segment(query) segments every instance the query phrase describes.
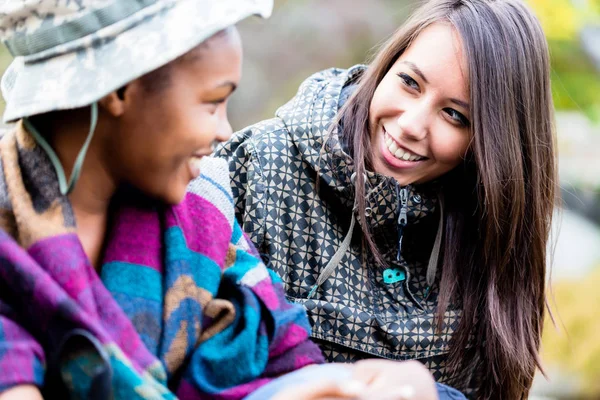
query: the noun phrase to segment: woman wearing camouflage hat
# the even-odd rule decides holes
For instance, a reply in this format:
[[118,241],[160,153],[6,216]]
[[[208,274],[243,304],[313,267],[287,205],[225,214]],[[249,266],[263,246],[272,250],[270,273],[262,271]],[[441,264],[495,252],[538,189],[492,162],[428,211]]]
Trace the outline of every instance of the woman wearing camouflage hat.
[[[37,386],[45,398],[149,399],[190,398],[241,398],[278,375],[322,360],[319,351],[307,339],[307,325],[302,308],[285,303],[282,293],[234,223],[225,166],[207,159],[200,167],[199,160],[211,152],[212,142],[226,139],[231,132],[226,115],[226,101],[240,80],[241,42],[232,25],[251,14],[269,15],[271,1],[208,0],[202,1],[16,1],[1,5],[1,35],[15,59],[2,80],[7,122],[17,121],[16,127],[1,140],[1,216],[0,255],[4,264],[0,276],[0,392],[20,385],[17,395],[38,397]],[[189,181],[199,176],[201,168],[203,176],[187,189]]]
[[[203,157],[211,152],[212,142],[225,140],[232,132],[226,117],[226,101],[240,80],[241,44],[233,25],[251,14],[269,15],[271,0],[64,0],[20,0],[0,4],[0,36],[15,58],[2,80],[2,91],[7,104],[4,119],[17,125],[0,140],[0,394],[0,399],[82,398],[105,399],[240,399],[284,375],[294,382],[326,376],[329,366],[303,369],[304,378],[286,374],[323,360],[319,349],[308,340],[309,325],[302,307],[286,302],[280,280],[267,270],[235,221],[226,162]],[[354,378],[347,373],[351,368],[338,368],[337,382],[306,386],[300,392],[305,398],[334,397],[352,398],[361,391],[374,399],[382,392],[395,398],[435,398],[434,382],[428,372],[413,365],[387,362],[354,366]],[[399,372],[410,385],[397,385]],[[364,384],[343,386],[352,379]]]

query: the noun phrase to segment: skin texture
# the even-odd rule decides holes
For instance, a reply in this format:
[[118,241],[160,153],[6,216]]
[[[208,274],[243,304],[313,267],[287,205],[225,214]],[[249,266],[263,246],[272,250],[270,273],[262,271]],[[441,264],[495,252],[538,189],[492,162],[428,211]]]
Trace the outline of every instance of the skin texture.
[[[435,23],[424,30],[394,64],[377,87],[370,105],[370,118],[373,165],[376,172],[395,178],[402,185],[431,181],[447,173],[462,162],[470,142],[468,101],[469,97],[468,76],[460,38],[449,24]],[[394,148],[402,148],[426,159],[418,161],[402,161],[393,157],[386,143],[386,138],[396,144]]]

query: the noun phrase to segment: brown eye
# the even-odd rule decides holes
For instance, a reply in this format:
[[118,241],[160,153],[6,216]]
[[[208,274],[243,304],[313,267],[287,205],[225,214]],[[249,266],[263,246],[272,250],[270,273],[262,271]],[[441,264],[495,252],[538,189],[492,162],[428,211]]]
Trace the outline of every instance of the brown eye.
[[420,88],[417,82],[411,77],[408,74],[404,73],[397,73],[398,77],[402,80],[403,84],[415,90],[420,91]]
[[463,115],[459,112],[451,108],[445,108],[444,111],[445,112],[449,115],[451,119],[455,121],[461,126],[465,127],[469,127],[470,125],[470,121]]
[[209,107],[210,112],[211,114],[215,114],[218,110],[221,105],[225,103],[227,99],[225,98],[223,99],[219,99],[207,102],[206,103]]

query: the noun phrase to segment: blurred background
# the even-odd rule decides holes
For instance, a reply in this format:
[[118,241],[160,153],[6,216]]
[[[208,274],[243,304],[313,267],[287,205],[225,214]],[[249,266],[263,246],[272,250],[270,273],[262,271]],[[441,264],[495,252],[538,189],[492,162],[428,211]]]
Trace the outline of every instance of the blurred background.
[[[600,0],[527,0],[542,22],[551,48],[553,91],[556,109],[562,206],[557,210],[550,249],[552,265],[551,280],[552,296],[550,302],[555,314],[555,324],[548,318],[543,339],[543,360],[547,370],[548,379],[538,376],[531,399],[600,399]],[[276,0],[273,17],[266,21],[251,18],[240,25],[245,48],[245,62],[242,82],[230,105],[229,112],[234,130],[273,116],[276,109],[294,95],[300,83],[312,73],[330,67],[348,67],[354,64],[367,62],[377,46],[387,39],[418,4],[412,0]],[[10,61],[10,57],[2,46],[0,50],[0,73]],[[0,101],[0,113],[4,105]]]

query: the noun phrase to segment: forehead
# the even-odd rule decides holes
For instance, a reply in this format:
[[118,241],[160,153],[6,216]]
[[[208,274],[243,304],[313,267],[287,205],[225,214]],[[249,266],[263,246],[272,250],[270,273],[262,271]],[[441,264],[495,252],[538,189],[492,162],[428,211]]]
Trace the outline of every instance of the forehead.
[[193,77],[199,83],[203,83],[209,85],[215,81],[225,81],[238,82],[241,74],[242,52],[241,42],[239,36],[235,30],[220,33],[209,39],[180,58],[173,64],[173,72],[176,77],[187,78]]
[[454,27],[448,23],[436,23],[429,26],[419,33],[410,45],[401,56],[398,61],[401,62],[410,62],[416,65],[426,76],[428,80],[433,83],[442,83],[449,80],[455,83],[465,85],[468,83],[468,74],[467,61],[463,47],[462,39]]

